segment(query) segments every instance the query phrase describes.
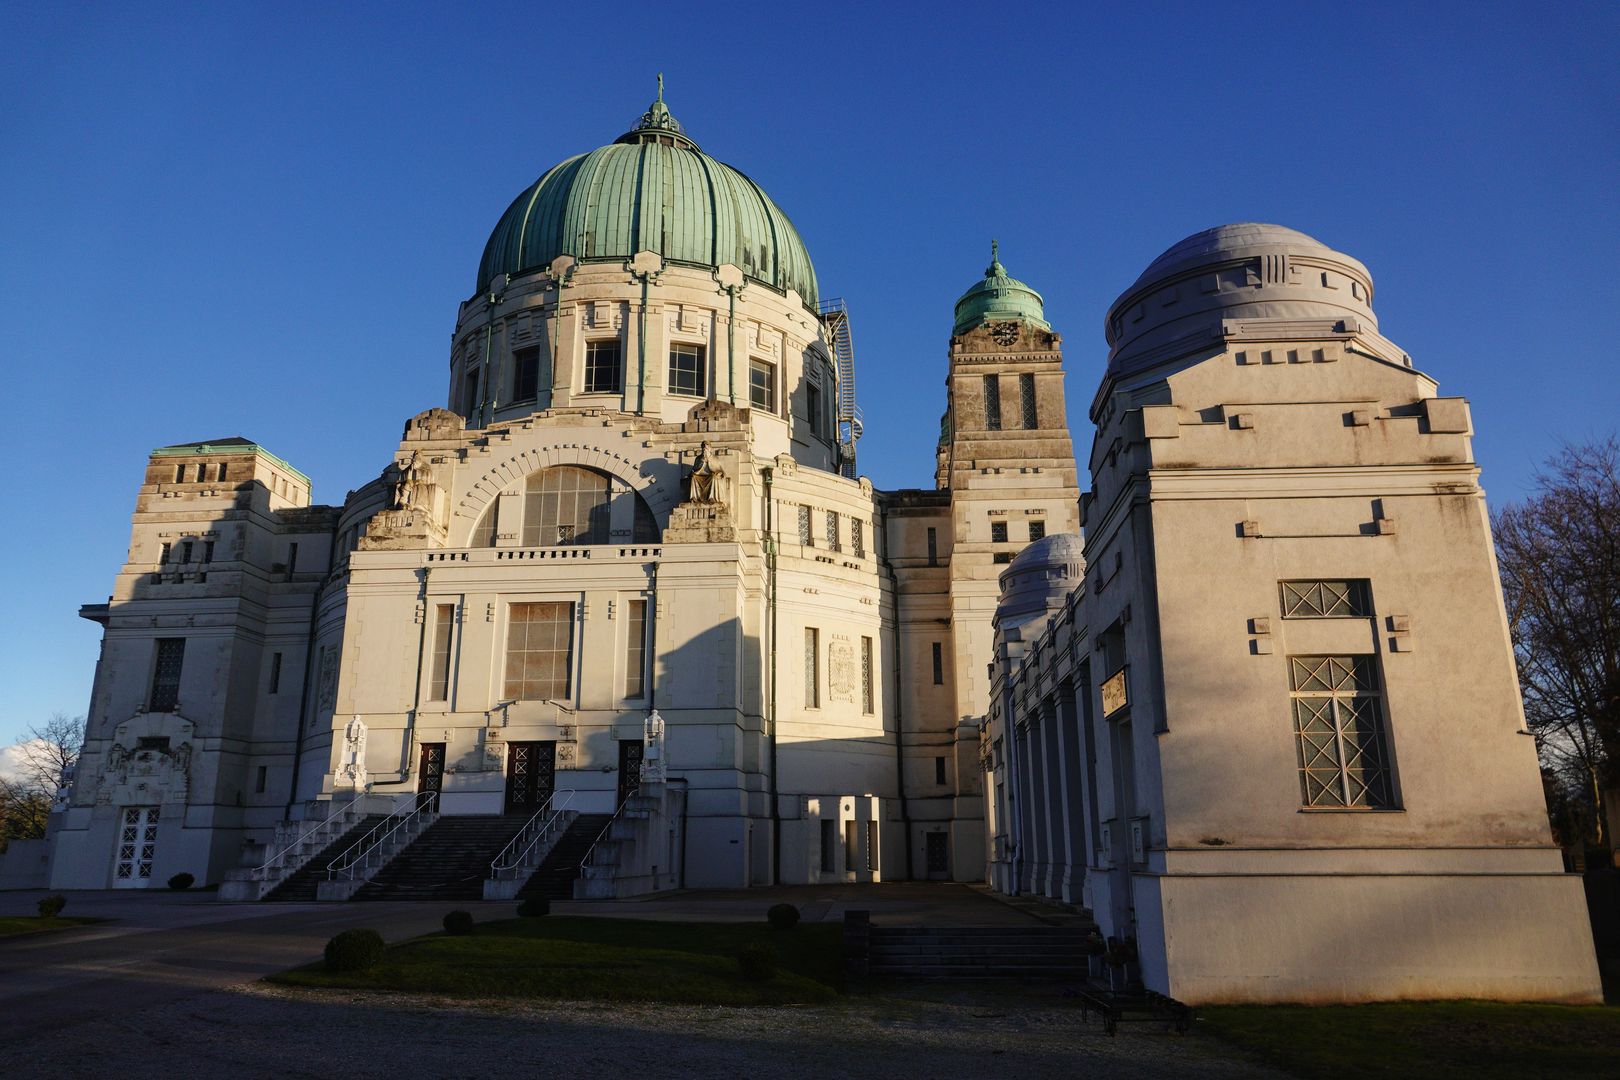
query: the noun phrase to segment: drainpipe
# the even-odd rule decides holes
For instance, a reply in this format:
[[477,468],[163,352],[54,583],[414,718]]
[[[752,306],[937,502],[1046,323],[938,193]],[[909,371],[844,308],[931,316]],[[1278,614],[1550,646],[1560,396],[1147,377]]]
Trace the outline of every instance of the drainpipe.
[[422,606],[422,616],[419,623],[419,638],[413,689],[413,701],[402,743],[402,763],[398,773],[398,779],[371,783],[368,788],[396,786],[410,782],[412,771],[410,752],[413,741],[414,729],[420,706],[421,678],[425,656],[426,631],[429,618],[428,587],[430,568],[424,565],[420,570],[420,581],[419,600]]
[[290,820],[292,807],[297,800],[298,783],[301,770],[302,742],[306,728],[311,687],[312,671],[318,634],[318,619],[319,605],[327,584],[333,575],[337,554],[338,532],[334,529],[329,548],[328,573],[318,585],[312,600],[296,736],[295,740],[289,796],[284,812],[284,819]]
[[649,276],[645,271],[636,275],[640,278],[641,288],[641,300],[638,327],[638,389],[636,413],[640,415],[644,413],[646,377],[646,340],[647,328],[648,280]]
[[890,554],[890,537],[887,530],[887,511],[880,508],[883,542],[882,561],[890,581],[892,602],[895,606],[893,661],[896,773],[901,823],[905,839],[906,863],[906,879],[913,879],[913,852],[914,844],[908,811],[905,786],[903,734],[903,699],[901,675],[901,659],[898,602],[900,595],[897,578]]
[[765,490],[765,531],[764,546],[766,559],[768,612],[767,617],[769,690],[767,702],[769,741],[769,791],[772,832],[773,885],[781,882],[781,825],[778,797],[777,721],[777,555],[774,522],[773,469],[768,467],[760,470]]
[[[728,403],[734,406],[736,402],[735,385],[735,304],[738,286],[726,286],[729,307],[728,312]],[[770,482],[768,478],[766,484],[768,493]]]

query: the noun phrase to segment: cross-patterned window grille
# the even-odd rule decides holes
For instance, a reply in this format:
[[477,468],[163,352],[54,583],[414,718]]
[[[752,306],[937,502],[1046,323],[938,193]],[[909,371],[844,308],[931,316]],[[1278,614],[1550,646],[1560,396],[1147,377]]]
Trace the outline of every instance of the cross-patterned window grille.
[[141,882],[151,878],[154,863],[158,826],[158,809],[154,807],[129,807],[124,810],[115,865],[115,878],[121,882]]
[[852,518],[850,522],[851,546],[852,554],[858,558],[865,558],[864,529],[864,523],[859,519]]
[[811,525],[811,509],[807,506],[802,505],[798,507],[797,519],[799,543],[806,547],[813,546],[813,539]]
[[571,649],[574,604],[567,602],[538,602],[511,604],[506,656],[506,672],[503,697],[521,700],[567,700],[571,695]]
[[1021,374],[1019,378],[1020,388],[1022,426],[1026,429],[1034,429],[1038,427],[1037,407],[1034,374]]
[[1028,533],[1030,541],[1037,541],[1045,537],[1046,533],[1046,527],[1044,519],[1031,519],[1028,523]]
[[1289,657],[1289,666],[1303,805],[1310,808],[1389,808],[1394,805],[1381,702],[1373,656],[1367,655]]
[[873,714],[874,710],[873,649],[873,638],[864,635],[861,639],[861,689],[863,713],[869,715]]
[[994,521],[990,522],[991,538],[992,543],[1004,543],[1008,541],[1008,523],[1005,521]]
[[156,646],[156,660],[147,710],[153,712],[174,712],[178,704],[178,696],[186,642],[184,638],[157,639]]
[[826,540],[828,549],[835,552],[841,550],[839,522],[838,514],[834,511],[828,510],[825,515]]
[[804,634],[804,675],[805,679],[804,702],[806,708],[819,708],[819,629],[806,627]]
[[999,377],[994,375],[986,375],[983,382],[984,392],[984,402],[986,426],[987,430],[1001,430],[1001,411],[999,385]]
[[1369,617],[1373,614],[1368,580],[1363,579],[1313,580],[1283,581],[1279,583],[1282,615],[1286,618],[1330,618]]

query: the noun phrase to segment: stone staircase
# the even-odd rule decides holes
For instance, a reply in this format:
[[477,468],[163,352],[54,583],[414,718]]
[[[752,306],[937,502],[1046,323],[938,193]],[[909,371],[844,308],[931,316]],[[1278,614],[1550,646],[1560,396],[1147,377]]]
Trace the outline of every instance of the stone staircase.
[[266,893],[264,900],[286,902],[316,901],[319,882],[326,880],[328,865],[336,858],[388,817],[384,814],[372,814],[359,819],[358,823],[339,836],[292,874]]
[[1029,926],[962,927],[870,927],[867,948],[867,973],[876,976],[973,979],[996,978],[1041,978],[1085,980],[1089,973],[1089,959],[1095,950],[1095,929],[1076,926],[1033,925]]
[[550,900],[567,900],[574,898],[574,883],[580,878],[580,864],[596,839],[609,822],[611,814],[582,814],[574,819],[547,856],[516,895],[520,898],[544,898]]
[[491,862],[527,822],[522,816],[441,816],[353,894],[353,900],[481,900],[484,882],[489,876]]

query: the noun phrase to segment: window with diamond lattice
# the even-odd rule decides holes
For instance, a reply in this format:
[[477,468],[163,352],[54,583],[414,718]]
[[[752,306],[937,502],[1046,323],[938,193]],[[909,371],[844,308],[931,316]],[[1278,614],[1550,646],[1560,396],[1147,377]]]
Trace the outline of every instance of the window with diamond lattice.
[[1386,809],[1394,806],[1385,732],[1374,658],[1368,655],[1292,657],[1288,658],[1303,805],[1308,808],[1355,808]]
[[1034,429],[1038,427],[1038,420],[1034,374],[1021,374],[1019,378],[1020,388],[1022,426],[1027,429]]
[[571,695],[571,657],[573,604],[568,602],[538,602],[511,604],[506,655],[506,673],[503,696],[519,700],[567,700]]
[[1372,613],[1369,584],[1366,579],[1340,579],[1336,580],[1311,580],[1283,581],[1279,583],[1282,614],[1284,618],[1341,618],[1370,617]]
[[819,628],[805,628],[804,635],[804,704],[806,708],[819,708]]
[[864,524],[861,520],[852,518],[850,522],[851,552],[857,558],[865,558]]
[[841,550],[839,524],[837,512],[828,510],[825,515],[826,539],[828,549],[835,552]]
[[811,528],[811,511],[809,507],[801,505],[798,509],[797,516],[799,543],[806,547],[813,546],[813,538]]
[[148,712],[172,712],[176,710],[186,641],[182,638],[157,639],[156,646],[156,659],[148,705]]
[[873,641],[872,637],[862,636],[861,641],[861,684],[862,710],[864,714],[871,715],[874,711],[873,650]]
[[1001,430],[1001,415],[999,377],[994,375],[983,376],[985,420],[986,428],[990,430]]

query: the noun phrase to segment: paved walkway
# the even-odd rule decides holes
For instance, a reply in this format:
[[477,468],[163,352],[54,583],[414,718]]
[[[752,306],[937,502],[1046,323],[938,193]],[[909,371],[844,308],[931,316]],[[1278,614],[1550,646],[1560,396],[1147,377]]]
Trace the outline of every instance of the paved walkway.
[[630,900],[554,902],[553,913],[679,921],[734,922],[760,920],[771,905],[784,902],[796,905],[805,922],[842,922],[846,910],[870,910],[873,924],[901,926],[1031,926],[1046,921],[1025,906],[1006,903],[985,890],[962,884],[904,882],[900,883],[762,887],[746,890],[698,890]]
[[[858,997],[814,1009],[737,1009],[554,1002],[463,1003],[399,996],[288,991],[256,982],[262,975],[317,959],[328,936],[350,926],[373,926],[391,942],[436,929],[450,906],[467,907],[481,920],[510,913],[511,903],[222,904],[207,893],[69,893],[66,914],[106,918],[108,923],[0,940],[0,1070],[8,1080],[91,1076],[255,1079],[261,1077],[430,1078],[484,1075],[654,1078],[735,1075],[757,1080],[810,1077],[1073,1077],[1244,1077],[1264,1075],[1211,1040],[1129,1028],[1112,1040],[1059,997],[1012,998],[935,988],[918,1000]],[[982,925],[1016,924],[1032,917],[970,887],[898,884],[671,896],[607,906],[612,914],[674,919],[762,917],[764,908],[783,899],[803,905],[813,920],[839,919],[847,907],[864,906],[877,918]],[[0,892],[0,914],[31,914],[40,892]]]

